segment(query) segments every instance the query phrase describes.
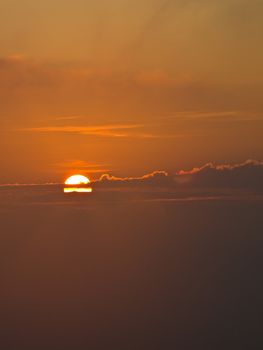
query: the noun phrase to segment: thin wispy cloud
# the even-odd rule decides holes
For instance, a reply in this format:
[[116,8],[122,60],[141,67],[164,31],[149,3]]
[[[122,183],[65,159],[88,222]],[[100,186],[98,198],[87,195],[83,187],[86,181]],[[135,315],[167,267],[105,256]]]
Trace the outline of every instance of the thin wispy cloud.
[[44,133],[71,133],[83,135],[99,136],[104,137],[126,137],[129,135],[126,130],[138,129],[143,127],[143,125],[137,124],[113,124],[111,125],[87,126],[54,126],[36,127],[23,129],[23,131],[35,132]]
[[203,118],[222,117],[231,117],[236,116],[240,114],[240,111],[234,111],[230,110],[232,111],[189,111],[177,112],[172,116],[170,117],[175,117],[194,118]]
[[87,169],[94,168],[98,168],[102,166],[107,166],[104,164],[105,165],[94,163],[95,164],[86,161],[84,160],[69,160],[62,162],[54,164],[57,166],[64,167],[68,168],[66,167],[72,168],[72,167],[89,168]]
[[22,131],[42,133],[69,133],[82,135],[102,137],[117,138],[140,138],[144,139],[161,138],[170,138],[181,137],[184,135],[178,134],[163,134],[159,133],[147,132],[147,126],[143,124],[106,124],[108,125],[90,126],[54,126],[34,127],[30,128],[20,129]]
[[108,164],[100,164],[88,162],[84,160],[76,160],[72,159],[74,160],[68,160],[63,162],[52,164],[52,165],[56,170],[58,172],[65,172],[65,170],[72,172],[83,172],[83,171],[89,174],[98,174],[107,172],[113,170],[111,169],[110,169]]
[[83,118],[80,116],[62,116],[60,117],[56,117],[55,120],[60,121],[69,120],[74,120]]
[[262,113],[240,111],[238,110],[228,110],[226,111],[188,111],[176,112],[172,115],[168,116],[167,119],[184,120],[206,120],[218,122],[219,121],[228,122],[257,121],[263,120],[263,116]]

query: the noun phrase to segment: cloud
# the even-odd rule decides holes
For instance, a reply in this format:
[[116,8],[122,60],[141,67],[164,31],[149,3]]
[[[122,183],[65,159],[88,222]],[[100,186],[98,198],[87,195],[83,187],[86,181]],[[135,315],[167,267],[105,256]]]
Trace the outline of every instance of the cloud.
[[[92,193],[88,195],[74,194],[66,196],[63,191],[65,185],[61,183],[29,184],[12,184],[0,186],[0,196],[2,200],[4,211],[7,204],[11,207],[15,208],[18,206],[24,207],[28,205],[51,205],[71,207],[75,207],[81,209],[93,208],[104,203],[140,203],[144,202],[161,203],[199,202],[224,201],[225,203],[231,201],[262,201],[263,197],[263,188],[262,184],[263,174],[263,162],[249,160],[240,164],[214,165],[209,163],[199,168],[195,168],[188,171],[181,171],[174,175],[170,174],[165,171],[154,171],[148,174],[137,177],[119,177],[108,174],[104,174],[97,180],[92,181],[89,185],[93,189]],[[92,168],[88,169],[83,167],[82,173],[84,174]]]
[[[233,189],[244,190],[254,190],[260,193],[263,189],[263,161],[253,160],[249,160],[238,164],[225,164],[215,165],[212,163],[208,163],[202,166],[193,168],[190,170],[180,170],[175,174],[169,173],[163,170],[156,170],[150,173],[136,177],[118,177],[108,173],[101,175],[98,179],[91,182],[91,186],[95,189],[121,189],[150,188],[154,191],[160,188],[172,193],[178,193],[185,190],[190,191],[201,190],[208,190],[210,194],[217,189],[224,189],[229,190]],[[71,171],[78,170],[87,174],[91,173],[98,174],[102,173],[107,170],[107,165],[89,163],[82,160],[68,160],[70,161],[54,164],[64,172],[66,168]],[[1,187],[11,187],[28,186],[25,184],[20,184],[10,184],[6,185],[2,184]],[[33,184],[36,186],[42,186],[49,185],[54,183],[48,184]],[[62,183],[56,185],[63,185]]]
[[180,118],[198,119],[217,118],[234,117],[238,115],[239,115],[240,112],[238,111],[184,111],[182,112],[178,112],[176,113],[172,116],[169,117],[173,118],[181,119]]
[[61,121],[68,120],[72,120],[81,119],[81,116],[66,116],[62,117],[56,117],[55,120]]
[[214,187],[229,188],[252,188],[263,189],[263,162],[255,160],[248,160],[243,163],[231,165],[232,164],[216,165],[210,163],[198,168],[194,168],[188,171],[179,171],[175,177],[175,180],[178,185],[208,188]]
[[252,112],[247,112],[236,110],[225,110],[227,111],[221,110],[223,111],[189,111],[177,112],[170,116],[166,119],[182,120],[186,120],[185,121],[189,120],[194,121],[203,120],[209,122],[234,122],[257,121],[263,121],[262,113]]
[[25,131],[37,132],[48,133],[71,133],[83,135],[99,136],[104,137],[127,137],[133,135],[125,130],[136,129],[143,127],[139,124],[108,124],[110,125],[88,126],[57,126],[37,127],[22,129]]
[[75,173],[84,172],[89,174],[104,173],[110,170],[107,165],[103,164],[93,164],[84,160],[70,160],[59,163],[58,163],[51,165],[55,167],[57,172],[64,173],[65,169],[69,172],[73,174]]
[[109,174],[105,174],[101,176],[99,180],[94,181],[92,185],[96,188],[115,187],[127,187],[148,186],[156,188],[159,187],[169,187],[173,185],[173,179],[167,172],[163,171],[154,171],[154,172],[138,177],[127,177],[123,178],[114,176]]
[[263,162],[252,160],[247,160],[246,162],[239,164],[212,165],[212,162],[198,168],[194,168],[188,171],[181,170],[174,175],[173,174],[169,174],[165,171],[155,171],[140,177],[128,177],[122,178],[107,174],[102,175],[97,181],[93,182],[93,186],[96,188],[132,188],[139,187],[166,188],[172,191],[179,191],[186,188],[195,189],[208,189],[210,190],[214,188],[223,189],[250,189],[263,190],[263,185],[262,181],[263,177]]
[[[142,117],[147,121],[152,121],[153,116],[174,116],[174,123],[179,119],[186,120],[200,118],[212,120],[249,120],[260,119],[262,83],[236,84],[230,83],[222,86],[217,83],[198,79],[190,72],[181,74],[162,67],[127,69],[78,63],[48,62],[35,61],[22,55],[0,57],[0,101],[4,123],[8,125],[31,126],[32,119],[37,123],[45,120],[48,126],[52,126],[55,119],[60,123],[76,119],[80,115],[84,123],[113,123],[119,120],[123,123],[141,123]],[[151,133],[145,131],[135,136],[141,138],[158,137],[159,132]],[[104,131],[104,137],[123,137],[123,133],[116,132],[109,135]],[[177,111],[184,111],[188,109],[196,112],[175,113]],[[258,115],[253,114],[249,111],[256,111]],[[190,74],[191,78],[184,76]],[[238,111],[238,116],[234,114]]]
[[[82,135],[96,136],[100,137],[121,138],[140,138],[144,139],[159,138],[175,138],[184,136],[179,134],[169,134],[163,133],[149,132],[146,125],[140,124],[105,124],[107,125],[89,126],[54,126],[36,127],[19,129],[22,131],[34,132],[47,133],[72,133]],[[152,126],[152,127],[157,125],[148,125],[148,127]]]
[[55,82],[56,84],[59,80],[63,80],[63,70],[52,67],[52,65],[44,63],[36,62],[30,59],[23,55],[12,55],[14,56],[0,57],[0,71],[1,75],[0,80],[0,87],[2,87],[2,84],[7,84],[7,87],[11,88],[17,91],[26,89],[46,87],[47,86],[52,86]]

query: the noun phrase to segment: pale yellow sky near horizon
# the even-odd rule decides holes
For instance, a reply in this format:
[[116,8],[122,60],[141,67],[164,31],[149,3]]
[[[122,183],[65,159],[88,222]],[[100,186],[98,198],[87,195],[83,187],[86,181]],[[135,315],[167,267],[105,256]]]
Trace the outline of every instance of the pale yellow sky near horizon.
[[263,128],[262,107],[263,68],[262,25],[263,1],[225,0],[144,0],[102,0],[98,2],[86,0],[8,0],[0,0],[0,98],[1,148],[0,182],[60,180],[66,173],[80,170],[95,177],[106,171],[124,175],[140,175],[149,171],[160,169],[172,171],[209,162],[239,162],[249,158],[262,158],[263,150],[262,134]]

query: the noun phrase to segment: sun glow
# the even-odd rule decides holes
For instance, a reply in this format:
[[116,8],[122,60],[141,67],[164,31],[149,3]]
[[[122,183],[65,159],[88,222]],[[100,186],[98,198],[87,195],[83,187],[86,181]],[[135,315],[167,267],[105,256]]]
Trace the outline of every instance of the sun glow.
[[90,181],[87,177],[86,177],[82,175],[74,175],[70,177],[65,181],[65,185],[85,185],[91,182]]
[[86,177],[82,175],[74,175],[70,177],[65,181],[64,193],[91,193],[93,188],[85,186],[88,185],[90,182],[90,180]]
[[80,193],[90,193],[92,192],[92,188],[86,188],[70,187],[65,187],[64,189],[64,193],[75,193],[73,192]]

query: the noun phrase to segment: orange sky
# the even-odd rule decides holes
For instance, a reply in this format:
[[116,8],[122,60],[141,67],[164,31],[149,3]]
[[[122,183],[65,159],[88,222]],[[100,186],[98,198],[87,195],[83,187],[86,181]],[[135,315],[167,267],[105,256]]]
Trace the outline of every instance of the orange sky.
[[1,109],[0,150],[1,154],[0,183],[58,181],[74,171],[85,173],[92,178],[99,177],[101,173],[110,172],[122,176],[140,175],[158,169],[173,171],[202,164],[210,161],[221,162],[240,162],[250,158],[261,159],[263,152],[262,133],[263,129],[262,104],[263,71],[262,26],[263,5],[261,1],[227,0],[193,1],[165,0],[102,0],[98,2],[86,0],[38,0],[12,1],[0,2],[1,40],[0,55],[0,103]]

